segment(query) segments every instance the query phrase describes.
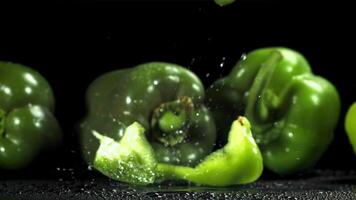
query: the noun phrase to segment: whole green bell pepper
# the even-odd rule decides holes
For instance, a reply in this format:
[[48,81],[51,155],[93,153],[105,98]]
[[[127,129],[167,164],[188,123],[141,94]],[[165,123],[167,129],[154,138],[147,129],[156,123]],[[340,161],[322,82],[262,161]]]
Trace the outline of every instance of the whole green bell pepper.
[[355,153],[356,153],[356,102],[352,104],[348,110],[345,119],[345,129],[348,136],[350,142],[352,146]]
[[19,64],[15,64],[8,62],[0,62],[0,169],[18,169],[26,166],[34,160],[39,153],[47,149],[58,146],[61,140],[61,130],[55,118],[52,113],[54,109],[54,99],[52,91],[46,80],[37,72],[29,68]]
[[[242,58],[232,70],[228,76],[217,81],[207,90],[207,104],[211,109],[216,120],[218,131],[224,133],[235,115],[245,115],[251,122],[253,135],[262,152],[265,166],[269,169],[281,175],[294,173],[309,168],[315,164],[331,142],[338,119],[340,110],[340,101],[338,93],[334,86],[323,78],[312,74],[309,64],[303,56],[297,52],[284,48],[266,48],[253,51]],[[224,140],[224,135],[219,140]]]
[[[172,171],[177,166],[187,167],[187,172],[197,166],[212,152],[216,139],[216,128],[210,112],[204,105],[204,88],[198,77],[188,70],[178,65],[158,62],[154,62],[140,65],[134,68],[118,70],[105,74],[94,81],[90,86],[87,92],[87,100],[88,114],[82,122],[80,139],[84,157],[89,164],[113,179],[136,184],[146,184],[156,182],[169,177],[162,177],[163,171]],[[242,155],[235,158],[243,163],[249,163],[250,167],[242,169],[237,166],[236,171],[241,174],[242,170],[251,175],[249,179],[235,177],[234,183],[253,181],[260,175],[260,171],[256,170],[261,164],[262,158],[250,161]],[[259,154],[259,150],[249,143],[239,151],[248,151],[252,149],[256,158]],[[211,166],[217,168],[230,164],[228,160],[224,163],[216,163]],[[164,170],[160,171],[156,163],[165,164]],[[197,183],[205,183],[196,179],[190,180]],[[199,172],[203,178],[204,173]],[[253,171],[253,177],[249,172]],[[246,154],[247,157],[252,154]]]

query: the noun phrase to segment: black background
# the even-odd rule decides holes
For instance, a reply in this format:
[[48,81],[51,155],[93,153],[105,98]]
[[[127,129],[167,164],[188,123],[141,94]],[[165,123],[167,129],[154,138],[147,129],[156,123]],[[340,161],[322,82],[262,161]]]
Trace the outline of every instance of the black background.
[[[355,31],[353,30],[355,14],[351,12],[351,6],[344,1],[325,1],[321,2],[299,1],[278,1],[238,0],[232,5],[221,8],[210,1],[68,1],[41,2],[37,1],[0,3],[0,60],[18,62],[36,69],[50,82],[56,97],[56,115],[63,129],[65,142],[58,154],[48,155],[26,170],[19,172],[1,172],[2,176],[9,178],[27,177],[32,178],[40,177],[47,178],[62,176],[64,170],[66,175],[85,174],[86,166],[81,160],[77,147],[77,135],[75,127],[85,113],[84,97],[87,86],[97,77],[105,72],[121,68],[131,67],[144,62],[153,61],[163,61],[176,63],[188,67],[200,76],[206,87],[218,78],[227,74],[242,54],[257,48],[271,46],[284,46],[298,50],[309,60],[315,73],[329,79],[338,89],[341,96],[342,110],[334,141],[315,168],[320,169],[328,169],[347,170],[356,168],[356,158],[348,142],[343,126],[344,116],[347,108],[355,99],[356,81],[353,80]],[[219,66],[223,62],[223,67]]]

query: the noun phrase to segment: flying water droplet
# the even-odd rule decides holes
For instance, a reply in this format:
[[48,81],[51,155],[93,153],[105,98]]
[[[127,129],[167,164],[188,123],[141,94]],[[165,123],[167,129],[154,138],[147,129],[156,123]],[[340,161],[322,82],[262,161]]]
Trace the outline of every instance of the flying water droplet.
[[222,61],[219,66],[221,67],[219,68],[223,68],[225,63],[226,57],[224,57],[223,56]]
[[193,66],[193,65],[195,62],[196,58],[192,58],[190,63],[189,66]]
[[240,60],[246,60],[247,58],[247,54],[245,53],[243,53],[240,58]]
[[88,165],[87,169],[90,171],[94,170],[93,169],[93,166],[89,165]]

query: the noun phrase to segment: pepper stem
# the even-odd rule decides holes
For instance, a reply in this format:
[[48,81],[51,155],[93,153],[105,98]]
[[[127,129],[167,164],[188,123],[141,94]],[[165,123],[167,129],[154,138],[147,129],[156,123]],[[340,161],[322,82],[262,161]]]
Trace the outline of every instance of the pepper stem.
[[162,131],[167,132],[171,132],[178,129],[182,128],[184,125],[187,117],[185,112],[182,112],[177,115],[174,113],[169,111],[165,113],[164,113],[162,117],[159,120],[159,126]]
[[191,98],[184,96],[175,101],[164,103],[162,104],[154,110],[153,115],[151,120],[151,124],[154,139],[160,141],[166,146],[173,146],[183,141],[187,137],[187,133],[190,125],[190,116],[194,108]]
[[1,138],[4,134],[5,130],[5,113],[6,115],[5,111],[0,108],[0,136]]

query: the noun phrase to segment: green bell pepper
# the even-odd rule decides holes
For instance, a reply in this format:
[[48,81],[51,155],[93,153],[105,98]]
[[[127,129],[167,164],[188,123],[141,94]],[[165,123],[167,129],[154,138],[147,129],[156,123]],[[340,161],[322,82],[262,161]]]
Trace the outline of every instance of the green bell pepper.
[[[212,152],[216,141],[216,128],[210,112],[204,105],[204,88],[198,77],[188,70],[180,66],[167,63],[154,62],[140,65],[134,68],[118,70],[105,74],[94,81],[90,86],[87,92],[87,101],[88,113],[81,124],[80,139],[84,157],[89,164],[111,178],[125,182],[139,184],[146,184],[168,179],[164,172],[177,170],[177,177],[183,178],[178,171],[180,165],[190,173],[196,167],[201,166],[201,162]],[[261,158],[252,160],[247,159],[238,152],[253,150],[253,156],[258,157],[259,152],[249,139],[249,143],[242,145],[241,150],[236,152],[236,160],[242,162],[236,166],[236,170],[241,176],[234,179],[234,183],[253,181],[260,175],[259,168],[262,162]],[[210,167],[218,169],[225,165],[231,164],[236,161],[227,158],[225,162],[220,164],[213,161]],[[185,179],[198,183],[211,183],[202,181],[192,177]],[[233,183],[225,181],[220,182],[216,179],[216,184],[220,185]],[[245,175],[241,175],[243,165],[251,165],[245,168]],[[163,169],[156,167],[158,163],[163,165]],[[198,170],[201,177],[205,174]],[[232,156],[221,153],[227,157]],[[246,157],[252,155],[247,153]]]
[[220,6],[225,6],[231,4],[235,2],[235,0],[214,0],[216,4],[218,4]]
[[[251,122],[253,135],[262,152],[265,166],[272,171],[282,175],[294,173],[311,167],[316,163],[331,142],[338,119],[340,110],[340,101],[338,93],[334,86],[323,78],[312,74],[309,64],[303,56],[297,52],[284,48],[265,48],[253,51],[242,58],[232,70],[228,76],[217,81],[207,90],[207,104],[211,109],[217,124],[218,131],[224,133],[233,119],[237,115],[245,115]],[[225,136],[218,139],[224,143]]]
[[37,72],[29,68],[19,64],[15,64],[8,62],[0,62],[0,169],[16,169],[25,167],[29,164],[37,157],[39,153],[54,147],[58,146],[61,141],[61,130],[53,114],[54,106],[54,99],[52,91],[47,81]]
[[348,136],[350,142],[352,146],[355,153],[356,153],[356,102],[352,104],[348,110],[345,119],[345,129]]

